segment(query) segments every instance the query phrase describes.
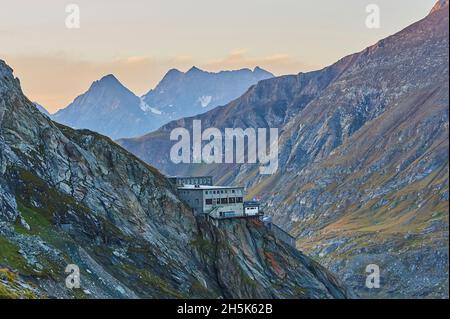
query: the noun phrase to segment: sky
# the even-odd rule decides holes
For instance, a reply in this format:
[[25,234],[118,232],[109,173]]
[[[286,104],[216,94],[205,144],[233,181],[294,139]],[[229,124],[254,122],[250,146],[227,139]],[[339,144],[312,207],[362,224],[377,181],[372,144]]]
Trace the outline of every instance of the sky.
[[[292,74],[319,69],[335,62],[344,56],[361,50],[421,19],[430,11],[436,0],[224,0],[71,0],[0,0],[0,59],[5,60],[14,70],[27,96],[53,112],[68,105],[74,98],[87,90],[92,82],[107,74],[113,74],[127,87],[138,95],[142,95],[154,87],[169,69],[174,68],[185,71],[194,65],[208,71],[228,70],[260,66],[277,75]],[[380,10],[380,28],[367,28],[366,19],[372,12],[365,12],[368,4],[376,4]],[[79,28],[67,28],[66,21],[72,22],[73,12],[66,13],[66,7],[75,3],[79,9]]]

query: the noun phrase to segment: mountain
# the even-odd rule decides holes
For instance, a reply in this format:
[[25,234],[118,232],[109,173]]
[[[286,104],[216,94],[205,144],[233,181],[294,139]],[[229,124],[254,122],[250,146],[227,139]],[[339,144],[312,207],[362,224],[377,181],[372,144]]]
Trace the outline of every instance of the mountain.
[[174,119],[206,112],[218,105],[225,104],[238,97],[242,94],[251,86],[261,80],[273,77],[272,74],[258,67],[253,70],[245,69],[234,71],[224,71],[217,73],[206,72],[194,67],[185,73],[173,69],[169,71],[155,89],[150,91],[141,98],[137,96],[119,82],[115,76],[108,75],[93,83],[87,92],[77,97],[70,105],[51,116],[54,121],[78,129],[89,129],[115,139],[139,136],[155,130]]
[[50,116],[50,113],[41,105],[36,102],[33,103],[36,108],[42,113],[47,116]]
[[142,104],[141,99],[134,94],[119,82],[117,78],[113,75],[107,75],[91,85],[88,91],[76,98],[70,105],[54,114],[51,118],[57,122],[78,129],[89,129],[108,136],[113,139],[125,137],[131,137],[145,134],[158,127],[158,115],[142,109]]
[[[226,105],[199,116],[172,122],[153,133],[137,138],[119,140],[121,145],[148,163],[170,175],[209,174],[215,176],[218,183],[246,185],[250,198],[259,196],[276,222],[296,236],[298,248],[312,255],[341,276],[345,282],[364,297],[431,297],[448,298],[448,136],[448,89],[449,38],[448,1],[439,1],[432,11],[422,20],[360,52],[343,58],[334,64],[318,71],[274,78],[259,82],[241,97]],[[258,174],[259,164],[175,164],[170,161],[170,132],[177,127],[192,128],[193,119],[201,120],[202,128],[279,128],[279,170],[269,177]],[[365,288],[366,267],[370,263],[380,267],[382,285],[378,290]]]
[[[352,296],[335,277],[314,261],[295,249],[276,240],[272,232],[261,222],[254,220],[234,220],[215,226],[207,220],[194,218],[190,209],[181,202],[170,182],[155,169],[147,165],[107,138],[88,130],[75,130],[52,121],[40,112],[24,95],[10,68],[0,59],[0,298],[260,298],[343,298]],[[80,270],[81,288],[72,290],[66,287],[67,265]],[[116,79],[104,79],[117,86]],[[79,98],[89,100],[90,94]],[[94,86],[108,85],[98,82]]]
[[433,13],[439,11],[443,9],[448,8],[449,4],[449,0],[438,0],[430,12],[431,15]]
[[232,71],[223,71],[216,73],[203,71],[196,67],[193,67],[185,73],[175,69],[170,70],[156,87],[143,96],[143,101],[156,112],[160,112],[167,118],[166,122],[160,124],[165,124],[169,121],[206,112],[220,105],[224,105],[240,96],[253,85],[260,81],[274,77],[272,74],[258,67],[253,70],[248,69],[244,69]]

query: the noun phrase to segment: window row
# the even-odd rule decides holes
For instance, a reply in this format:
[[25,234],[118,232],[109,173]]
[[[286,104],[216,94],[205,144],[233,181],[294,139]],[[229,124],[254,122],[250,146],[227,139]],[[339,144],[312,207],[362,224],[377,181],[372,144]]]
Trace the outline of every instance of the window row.
[[243,203],[243,197],[231,197],[229,198],[225,198],[209,199],[205,199],[205,204],[208,205],[226,204]]
[[179,184],[187,184],[192,185],[203,184],[203,185],[207,184],[211,184],[211,179],[207,178],[193,178],[189,179],[183,179],[179,180]]
[[205,194],[229,194],[227,193],[235,194],[236,192],[237,191],[233,189],[231,190],[215,190],[205,191]]

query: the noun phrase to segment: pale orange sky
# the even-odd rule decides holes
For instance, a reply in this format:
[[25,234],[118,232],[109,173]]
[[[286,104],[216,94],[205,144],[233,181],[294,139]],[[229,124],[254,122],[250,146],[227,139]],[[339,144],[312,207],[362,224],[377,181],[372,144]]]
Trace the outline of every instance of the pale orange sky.
[[[177,68],[184,71],[195,65],[209,71],[260,66],[278,75],[309,71],[329,65],[345,55],[358,51],[424,17],[434,4],[436,0],[341,0],[304,1],[296,0],[229,0],[225,1],[209,0],[135,0],[131,1],[109,0],[75,0],[71,1],[53,0],[0,0],[0,58],[6,61],[15,71],[15,75],[19,77],[26,95],[52,112],[67,105],[78,95],[86,91],[92,82],[109,73],[115,74],[123,84],[140,96],[155,86],[169,68]],[[77,3],[80,8],[80,29],[67,29],[65,25],[66,15],[65,8],[68,3]],[[365,8],[370,3],[379,4],[381,17],[381,29],[368,29],[365,24],[367,15]]]

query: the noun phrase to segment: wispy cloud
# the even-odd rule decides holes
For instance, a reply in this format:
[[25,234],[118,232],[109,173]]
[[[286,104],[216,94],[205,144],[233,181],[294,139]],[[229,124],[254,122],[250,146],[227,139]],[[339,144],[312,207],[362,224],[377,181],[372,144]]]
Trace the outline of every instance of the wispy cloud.
[[308,71],[316,68],[316,66],[306,64],[301,61],[299,61],[287,54],[282,53],[264,56],[250,56],[248,49],[234,49],[226,57],[212,59],[203,64],[199,64],[204,68],[214,70],[235,69],[258,66],[265,68],[278,75],[297,73],[301,71]]

